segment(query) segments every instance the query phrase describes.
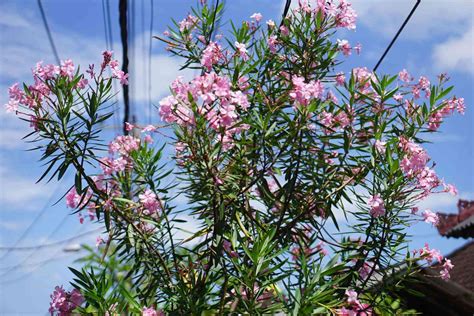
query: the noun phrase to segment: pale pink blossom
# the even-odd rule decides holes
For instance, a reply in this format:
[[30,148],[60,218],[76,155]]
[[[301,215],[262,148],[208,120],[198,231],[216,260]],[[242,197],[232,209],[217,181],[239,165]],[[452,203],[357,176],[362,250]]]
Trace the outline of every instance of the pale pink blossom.
[[240,43],[236,41],[234,44],[239,54],[240,58],[242,58],[242,60],[247,61],[249,58],[248,53],[246,48],[246,44],[242,43]]
[[157,127],[153,125],[150,124],[150,125],[145,126],[142,130],[142,132],[153,132],[157,130]]
[[6,104],[5,105],[5,109],[7,113],[12,113],[18,111],[19,103],[19,101],[18,100],[10,99],[8,103]]
[[367,203],[370,208],[370,213],[373,217],[377,217],[381,216],[385,214],[385,207],[384,202],[380,195],[378,194],[374,194],[376,195],[371,196],[368,201]]
[[255,13],[251,15],[250,18],[255,20],[257,23],[261,21],[263,17],[261,13]]
[[454,185],[450,184],[444,184],[444,192],[447,192],[453,195],[454,196],[458,195],[458,191],[456,187]]
[[70,78],[72,78],[73,77],[75,68],[74,65],[73,61],[71,59],[67,59],[67,60],[61,62],[60,73],[62,76],[66,76]]
[[450,273],[449,273],[454,267],[454,265],[452,264],[450,259],[445,258],[445,261],[440,272],[440,275],[443,280],[449,280],[450,278]]
[[279,29],[282,35],[287,36],[289,35],[289,30],[286,26],[282,25],[281,25]]
[[375,143],[375,147],[378,153],[382,155],[384,155],[386,151],[386,142],[380,140],[376,140]]
[[272,20],[268,20],[266,23],[269,28],[272,29],[276,26],[275,22]]
[[357,43],[355,47],[354,45],[354,49],[357,54],[360,55],[362,49],[362,45],[359,43]]
[[336,85],[341,86],[343,86],[345,82],[346,78],[344,72],[341,72],[337,73],[335,78],[336,82]]
[[144,142],[148,144],[150,144],[154,142],[154,141],[151,135],[146,135],[144,138]]
[[148,215],[155,213],[156,213],[159,208],[159,202],[156,195],[152,190],[148,189],[146,189],[143,193],[138,195],[141,204],[142,204],[145,210],[145,214]]
[[438,215],[430,210],[426,210],[422,212],[422,215],[426,223],[430,223],[435,226],[437,226],[439,223],[439,219]]
[[125,130],[129,132],[133,130],[134,126],[134,125],[128,122],[125,122]]
[[408,72],[406,69],[403,69],[403,70],[399,72],[399,78],[400,80],[405,82],[409,82],[413,80],[413,78]]
[[347,56],[351,55],[352,51],[351,51],[352,49],[350,44],[347,40],[343,40],[337,39],[338,50],[342,51],[343,55]]
[[347,303],[352,304],[359,304],[358,295],[359,294],[355,291],[351,289],[346,289],[345,294],[347,297]]
[[201,65],[207,69],[207,71],[211,71],[213,65],[215,65],[219,63],[219,61],[223,59],[224,57],[221,46],[216,43],[211,41],[208,45],[204,50],[201,59]]
[[270,52],[275,53],[276,53],[277,49],[277,47],[276,49],[278,43],[277,36],[275,35],[271,35],[267,40],[267,44],[269,48]]

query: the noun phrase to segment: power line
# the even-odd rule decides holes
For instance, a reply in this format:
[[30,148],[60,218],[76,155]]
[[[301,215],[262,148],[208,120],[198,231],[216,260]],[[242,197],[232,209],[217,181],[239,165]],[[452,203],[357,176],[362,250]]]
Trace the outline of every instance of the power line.
[[[57,193],[62,189],[62,182],[63,184],[65,178],[63,178],[58,185],[54,191],[50,196],[45,204],[41,210],[30,224],[23,232],[21,235],[15,242],[11,247],[12,248],[16,247],[18,244],[22,242],[34,227],[39,221],[41,217],[45,214]],[[7,252],[3,254],[0,258],[0,261],[5,259],[11,252],[11,250],[7,250]]]
[[[128,40],[127,17],[127,13],[128,9],[127,4],[127,0],[119,0],[119,16],[120,32],[122,44],[123,61],[122,62],[122,70],[124,73],[128,73],[129,60],[128,57]],[[123,134],[128,135],[125,123],[129,121],[130,112],[129,93],[128,85],[123,85],[124,108],[123,129]]]
[[291,0],[286,0],[285,6],[283,11],[281,20],[280,24],[280,28],[282,26],[287,15],[289,11],[291,3]]
[[[58,256],[62,251],[62,249],[60,249],[54,253],[49,259],[46,259],[44,264],[35,266],[34,268],[23,275],[19,277],[12,279],[8,280],[0,281],[0,284],[7,284],[20,281],[29,277],[37,270],[45,265],[55,261],[54,259],[58,257]],[[10,272],[15,270],[28,264],[26,262],[28,258],[32,256],[32,254],[29,256],[24,260],[20,263],[14,266],[9,267],[9,269],[0,276],[3,276],[10,273]],[[78,234],[83,230],[85,226],[83,226],[77,231],[77,235]]]
[[388,46],[379,60],[376,65],[373,69],[374,73],[376,71],[395,42],[403,30],[406,25],[409,21],[414,13],[421,2],[421,0],[417,0],[417,1],[407,17]]
[[[69,242],[88,235],[101,230],[101,228],[96,228],[98,229],[91,230],[87,232],[62,240],[46,244],[42,244],[30,246],[12,247],[0,247],[0,251],[24,251],[37,250],[39,249],[53,247]],[[5,268],[0,268],[0,269],[4,269]]]
[[44,11],[41,1],[42,0],[37,0],[37,1],[41,15],[45,29],[47,33],[48,38],[56,60],[58,65],[60,64],[60,60],[52,35],[50,31],[45,12]]

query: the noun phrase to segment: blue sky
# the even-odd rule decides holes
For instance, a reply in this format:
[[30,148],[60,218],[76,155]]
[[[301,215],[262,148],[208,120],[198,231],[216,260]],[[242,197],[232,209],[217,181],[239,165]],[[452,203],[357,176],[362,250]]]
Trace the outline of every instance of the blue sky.
[[[437,165],[436,170],[447,182],[456,184],[462,198],[474,199],[474,146],[473,113],[474,39],[473,2],[469,0],[424,0],[411,21],[379,69],[383,73],[395,73],[406,67],[415,77],[423,74],[432,78],[444,70],[450,74],[455,94],[466,99],[467,110],[464,116],[456,115],[445,122],[440,133],[430,137],[434,143],[426,147]],[[29,132],[26,125],[0,110],[0,246],[13,246],[43,207],[48,209],[17,246],[26,246],[59,241],[93,229],[90,224],[80,225],[75,216],[67,216],[68,211],[62,202],[52,206],[72,182],[68,177],[62,183],[34,184],[41,174],[37,153],[24,151],[29,147],[20,138]],[[65,253],[63,248],[72,244],[68,243],[34,252],[14,251],[0,261],[0,315],[24,314],[44,315],[48,309],[49,295],[56,284],[67,285],[71,276],[66,267],[81,253]],[[0,105],[7,102],[7,89],[13,82],[30,80],[30,69],[36,61],[55,62],[41,19],[36,0],[3,0],[0,5]],[[69,58],[84,66],[100,62],[100,54],[106,47],[101,2],[97,0],[43,0],[43,4],[60,58]],[[346,71],[355,66],[373,67],[401,23],[413,5],[414,0],[352,0],[360,16],[356,32],[342,32],[338,37],[363,44],[362,56],[352,56],[341,69]],[[148,59],[147,55],[149,34],[150,1],[136,0],[131,58],[131,87],[133,112],[142,123],[148,113],[145,69]],[[167,84],[178,75],[179,61],[170,57],[162,45],[154,40],[152,62],[152,102],[157,103],[168,91]],[[261,12],[265,19],[279,20],[283,0],[229,1],[225,16],[236,21],[247,19],[253,12]],[[182,19],[196,1],[154,0],[155,5],[153,34],[161,34],[171,18]],[[421,222],[411,230],[414,235],[411,247],[421,247],[425,241],[446,254],[463,244],[465,240],[449,240],[438,236],[436,230]],[[455,212],[458,197],[443,194],[427,199],[422,206],[436,211]],[[119,58],[118,0],[111,0],[113,45]],[[71,242],[94,244],[97,234],[90,234]],[[104,137],[113,137],[115,130],[110,128]],[[157,122],[157,114],[153,112],[152,121]],[[229,24],[222,24],[223,32]]]

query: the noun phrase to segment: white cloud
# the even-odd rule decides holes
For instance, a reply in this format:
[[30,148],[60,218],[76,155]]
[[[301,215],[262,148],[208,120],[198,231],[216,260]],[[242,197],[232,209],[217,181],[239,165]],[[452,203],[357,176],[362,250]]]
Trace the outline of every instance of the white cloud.
[[[416,40],[437,37],[448,34],[456,33],[468,26],[472,18],[473,3],[472,0],[458,0],[454,1],[446,0],[424,0],[420,4],[403,32],[403,37]],[[353,7],[358,12],[358,22],[389,38],[393,37],[396,32],[410,12],[416,1],[414,0],[352,0]]]
[[16,221],[2,220],[0,223],[0,228],[2,228],[9,231],[14,231],[22,229],[25,227],[25,222],[21,221]]
[[450,37],[447,41],[436,45],[434,48],[432,57],[434,66],[438,69],[452,71],[466,72],[474,75],[474,56],[473,58],[474,51],[473,47],[474,43],[474,23],[469,30],[462,35]]
[[439,212],[457,211],[457,204],[459,199],[468,199],[466,200],[474,199],[474,192],[462,192],[458,196],[454,196],[450,194],[446,193],[432,194],[427,198],[421,202],[417,205],[421,210],[430,209],[434,211]]
[[8,211],[8,209],[25,210],[38,210],[38,202],[42,201],[51,194],[51,186],[49,185],[39,183],[35,184],[35,179],[31,177],[26,178],[22,177],[15,173],[10,168],[6,168],[4,162],[0,160],[0,205],[2,205],[2,212]]

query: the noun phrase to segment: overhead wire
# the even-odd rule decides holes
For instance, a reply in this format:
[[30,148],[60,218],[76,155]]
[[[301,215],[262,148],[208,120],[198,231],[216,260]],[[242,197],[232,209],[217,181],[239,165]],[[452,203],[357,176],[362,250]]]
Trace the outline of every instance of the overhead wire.
[[409,14],[395,35],[380,58],[373,69],[374,73],[376,71],[384,59],[387,54],[390,50],[397,39],[415,12],[421,2],[421,0],[416,0],[416,2]]
[[58,65],[60,64],[60,60],[59,55],[54,42],[53,37],[50,30],[46,16],[41,0],[37,0],[38,5],[41,15],[44,26],[47,33],[48,38],[55,58]]
[[[49,208],[50,204],[54,201],[55,197],[63,187],[62,186],[63,183],[65,178],[63,178],[59,183],[56,188],[49,197],[47,201],[44,205],[43,207],[33,220],[28,226],[22,233],[20,236],[11,247],[12,248],[13,248],[19,245],[26,237],[32,230]],[[11,252],[11,250],[8,250],[0,257],[0,261],[4,260]]]
[[[23,275],[16,278],[4,280],[0,281],[0,284],[7,284],[14,283],[27,278],[31,276],[34,272],[45,265],[55,261],[54,258],[58,258],[58,255],[64,250],[60,249],[58,251],[54,252],[54,254],[48,259],[46,259],[44,264],[35,266],[35,267]],[[7,274],[24,266],[28,264],[25,259],[23,262],[14,266],[9,267],[9,269],[0,276],[4,276]],[[82,226],[76,233],[76,235],[81,233],[80,232],[85,229],[83,224]],[[28,256],[31,257],[32,255]]]
[[[122,43],[122,52],[123,56],[122,65],[122,71],[125,73],[129,73],[128,69],[129,65],[128,50],[128,38],[127,15],[128,9],[127,0],[119,0],[119,13],[120,35]],[[124,136],[129,134],[125,123],[129,122],[130,111],[129,94],[129,89],[128,85],[124,85],[122,89],[123,90],[124,106],[123,129]]]
[[[42,244],[30,246],[2,247],[0,247],[0,251],[25,251],[36,250],[44,248],[55,247],[59,245],[61,245],[67,242],[73,241],[84,236],[86,236],[95,232],[97,232],[101,230],[101,228],[97,228],[81,234],[62,240],[45,244]],[[6,269],[4,268],[0,268],[1,269]]]

